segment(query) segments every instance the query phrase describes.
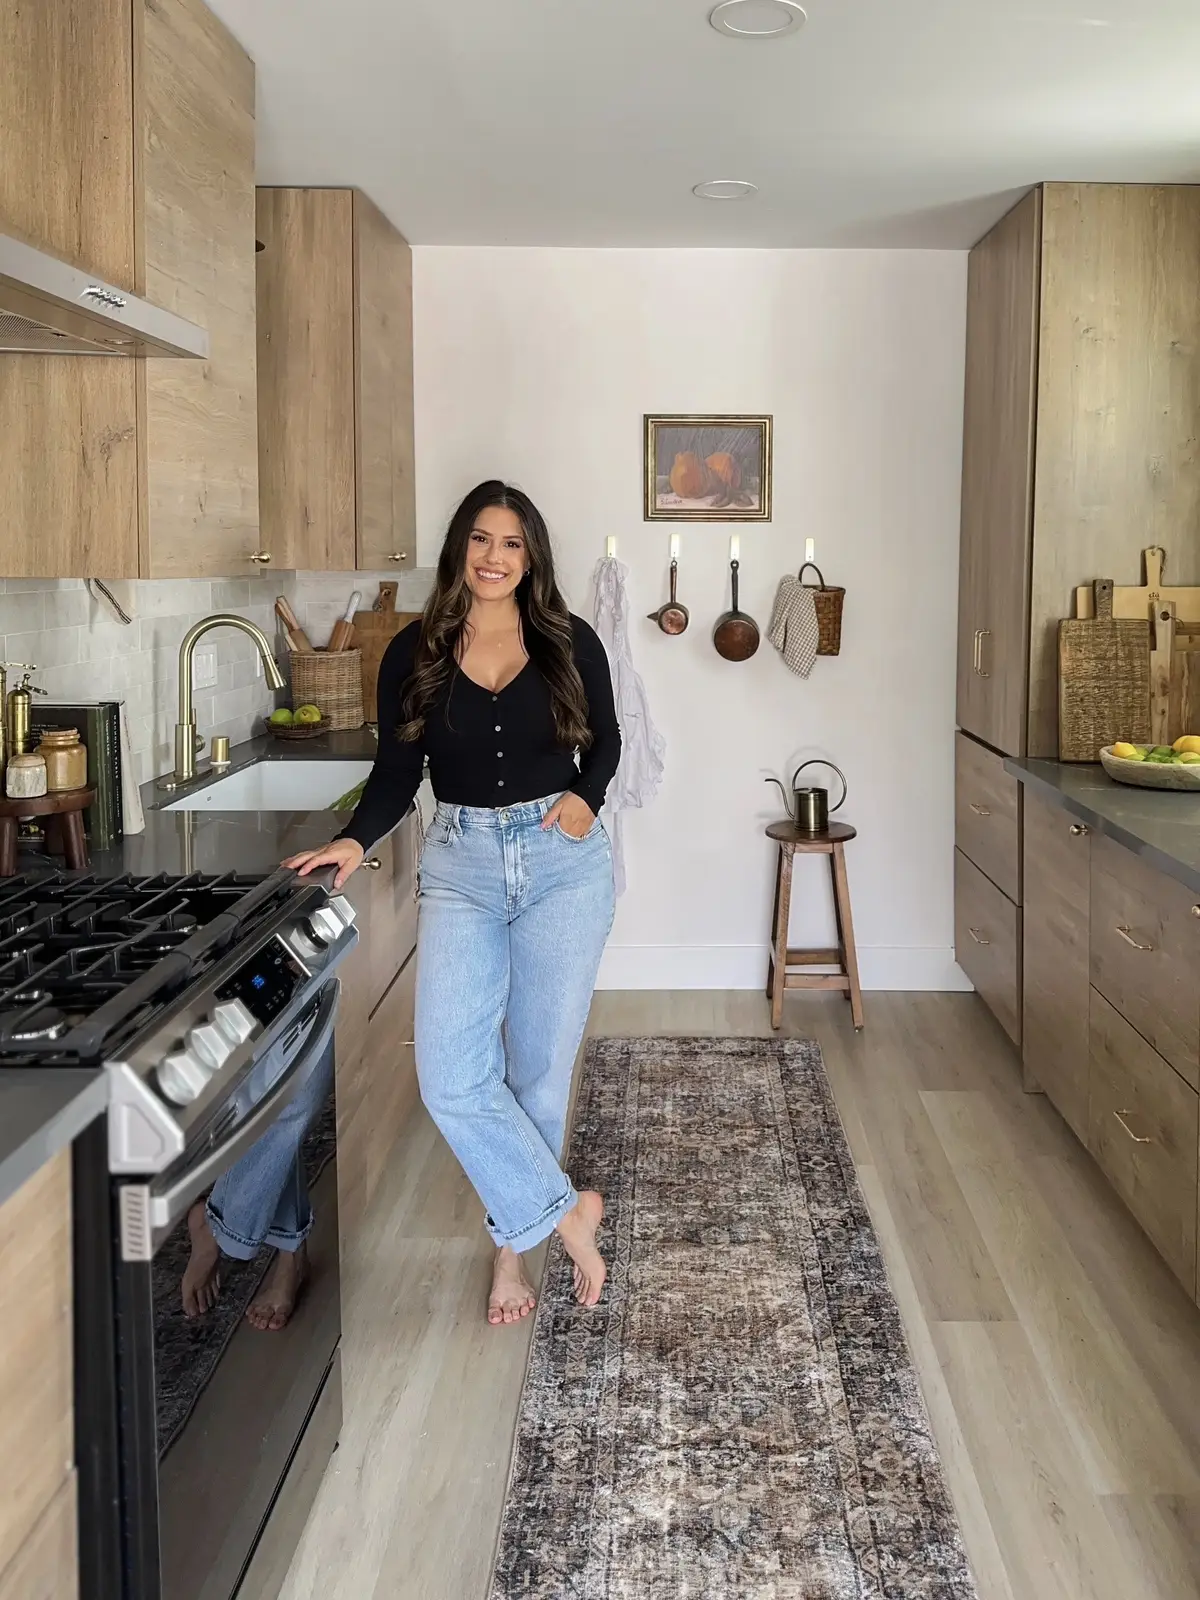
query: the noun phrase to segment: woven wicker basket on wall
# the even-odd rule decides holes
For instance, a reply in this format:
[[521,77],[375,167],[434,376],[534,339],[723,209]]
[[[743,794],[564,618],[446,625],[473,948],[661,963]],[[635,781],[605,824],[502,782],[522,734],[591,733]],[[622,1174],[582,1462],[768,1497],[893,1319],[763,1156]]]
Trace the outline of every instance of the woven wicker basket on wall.
[[844,587],[831,587],[826,585],[819,568],[813,563],[807,563],[800,569],[799,578],[802,583],[804,572],[810,568],[817,574],[819,586],[805,585],[814,589],[814,598],[819,632],[817,654],[821,656],[837,656],[840,651],[842,614],[845,591]]
[[329,721],[330,730],[358,729],[364,722],[362,684],[361,652],[355,649],[332,653],[323,651],[290,652],[290,664],[293,707],[309,704],[317,706]]

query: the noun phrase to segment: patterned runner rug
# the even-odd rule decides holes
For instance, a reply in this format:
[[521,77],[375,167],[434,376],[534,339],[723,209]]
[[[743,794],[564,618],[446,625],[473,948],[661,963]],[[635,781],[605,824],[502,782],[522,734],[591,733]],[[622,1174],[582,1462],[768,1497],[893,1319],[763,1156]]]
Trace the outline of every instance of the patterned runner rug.
[[600,1306],[586,1311],[572,1301],[570,1262],[554,1240],[539,1307],[491,1589],[492,1600],[934,1600],[972,1600],[976,1594],[892,1292],[815,1043],[773,1039],[596,1039],[588,1046],[568,1167],[577,1185],[605,1193],[608,1213],[601,1245],[612,1272]]

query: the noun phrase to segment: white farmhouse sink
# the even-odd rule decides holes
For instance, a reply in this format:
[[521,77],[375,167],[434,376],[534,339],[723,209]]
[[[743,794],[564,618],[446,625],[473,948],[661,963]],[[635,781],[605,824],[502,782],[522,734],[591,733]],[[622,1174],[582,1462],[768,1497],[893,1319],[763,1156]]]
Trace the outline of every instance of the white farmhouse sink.
[[163,807],[164,811],[317,811],[326,809],[363,780],[370,772],[372,763],[364,760],[301,760],[263,761],[239,770]]

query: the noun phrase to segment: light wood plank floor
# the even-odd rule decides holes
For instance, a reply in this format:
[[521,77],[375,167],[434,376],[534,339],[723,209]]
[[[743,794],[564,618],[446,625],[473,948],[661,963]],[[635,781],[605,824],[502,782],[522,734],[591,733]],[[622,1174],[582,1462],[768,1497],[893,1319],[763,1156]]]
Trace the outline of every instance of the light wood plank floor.
[[[1200,1317],[1046,1101],[1021,1093],[1014,1053],[974,995],[867,995],[867,1031],[856,1037],[841,996],[789,996],[784,1031],[819,1040],[901,1308],[983,1600],[1194,1600],[1200,1592]],[[361,1258],[348,1264],[345,1336],[347,1415],[342,1437],[284,1591],[284,1600],[484,1600],[528,1344],[528,1329],[489,1330],[481,1316],[490,1256],[475,1200],[422,1112],[398,1149]],[[766,1001],[750,993],[598,994],[590,1023],[593,1034],[766,1034]]]

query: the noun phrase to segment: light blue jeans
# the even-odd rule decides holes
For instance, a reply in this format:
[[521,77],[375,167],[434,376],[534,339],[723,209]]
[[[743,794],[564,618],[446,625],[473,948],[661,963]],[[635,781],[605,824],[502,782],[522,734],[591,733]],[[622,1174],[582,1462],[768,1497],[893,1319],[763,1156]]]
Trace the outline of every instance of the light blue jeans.
[[415,1028],[416,1059],[422,1099],[486,1207],[488,1229],[496,1243],[524,1252],[548,1237],[579,1196],[560,1166],[574,1061],[585,1028],[598,968],[615,910],[610,843],[600,822],[582,841],[542,825],[557,796],[495,811],[438,804],[422,857]]

